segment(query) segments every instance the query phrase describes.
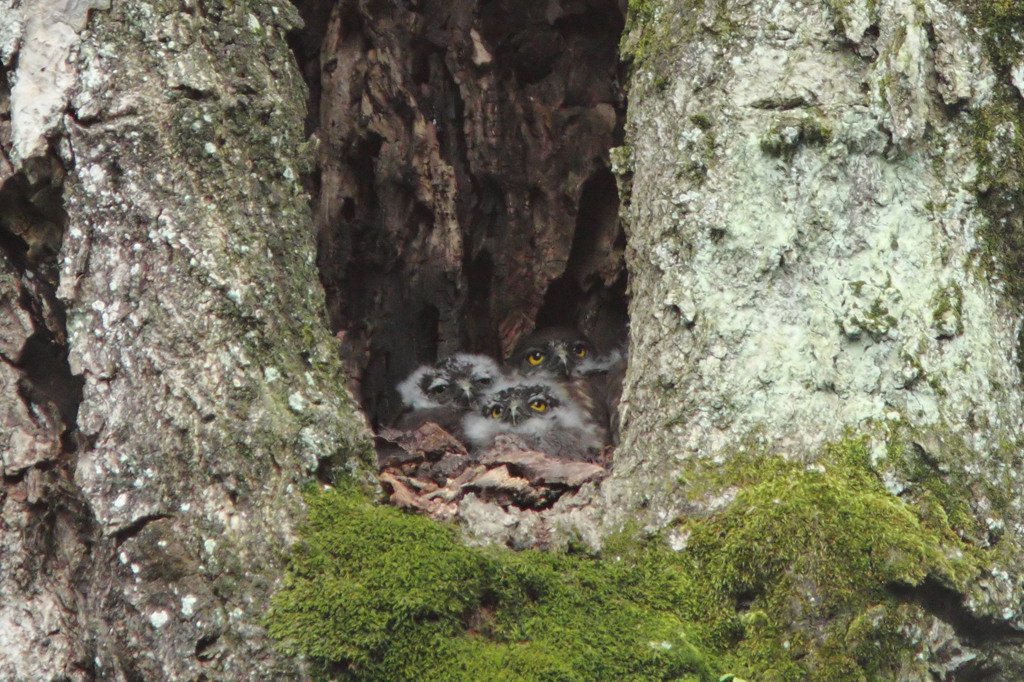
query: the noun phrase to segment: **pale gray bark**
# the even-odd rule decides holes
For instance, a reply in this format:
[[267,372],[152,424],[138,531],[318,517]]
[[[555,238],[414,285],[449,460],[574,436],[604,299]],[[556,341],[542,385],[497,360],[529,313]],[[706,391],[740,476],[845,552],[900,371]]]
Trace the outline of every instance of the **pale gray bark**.
[[[302,489],[325,467],[342,463],[362,477],[369,431],[345,388],[337,353],[324,321],[324,295],[318,284],[308,198],[298,180],[310,159],[302,129],[305,89],[284,36],[297,20],[288,2],[244,3],[119,3],[82,21],[89,2],[0,6],[3,58],[11,83],[12,146],[6,146],[5,189],[47,181],[60,186],[67,215],[56,295],[67,316],[45,314],[54,292],[41,287],[34,259],[19,267],[6,261],[0,285],[4,317],[0,379],[6,421],[0,547],[0,677],[11,680],[276,679],[302,677],[301,661],[282,658],[263,634],[261,619],[302,511]],[[82,387],[76,423],[61,418],[54,400],[27,390],[39,383],[17,368],[28,338],[44,331],[69,349],[70,385]],[[28,72],[41,21],[59,34],[52,60],[63,72],[50,83]],[[28,86],[47,93],[46,112],[28,105]]]
[[[661,445],[674,452],[712,457],[752,430],[763,430],[773,446],[807,452],[865,422],[905,419],[919,426],[946,426],[982,451],[1018,436],[1021,420],[1019,377],[1014,361],[1016,321],[993,282],[983,275],[979,232],[986,221],[977,204],[978,170],[968,131],[971,112],[990,101],[995,77],[964,17],[939,3],[880,3],[872,22],[882,29],[877,41],[849,28],[849,44],[839,39],[836,16],[822,7],[772,6],[771,30],[759,28],[770,10],[756,2],[732,18],[735,31],[723,37],[696,28],[691,40],[674,49],[687,68],[643,68],[636,76],[630,147],[633,155],[632,240],[634,360],[623,413],[636,435],[669,422],[674,428],[656,429]],[[634,409],[654,397],[669,404],[659,411]],[[635,435],[623,451],[636,452]]]
[[[615,152],[622,180],[630,182],[631,359],[621,408],[625,435],[613,475],[601,491],[604,524],[614,529],[638,513],[650,527],[661,527],[681,514],[704,514],[729,505],[736,489],[722,489],[695,502],[690,488],[704,471],[755,451],[813,464],[825,443],[867,435],[873,466],[890,491],[913,507],[923,492],[892,457],[895,444],[957,491],[990,534],[967,539],[983,549],[999,543],[989,566],[962,597],[964,612],[985,619],[1007,639],[1001,644],[979,637],[991,665],[1011,678],[1021,662],[1013,630],[1024,630],[1020,466],[1022,403],[1018,341],[1019,303],[1006,296],[999,263],[986,248],[984,232],[993,222],[982,209],[984,161],[977,154],[975,121],[1006,96],[1009,75],[995,71],[983,44],[985,29],[969,21],[956,4],[934,1],[705,3],[696,15],[685,2],[640,3],[626,46],[635,55],[626,146]],[[943,675],[954,674],[964,659],[936,663]],[[939,619],[925,619],[921,631],[950,628]],[[923,643],[922,661],[939,657]],[[1009,500],[995,511],[993,492]],[[991,662],[1017,658],[1007,669]]]

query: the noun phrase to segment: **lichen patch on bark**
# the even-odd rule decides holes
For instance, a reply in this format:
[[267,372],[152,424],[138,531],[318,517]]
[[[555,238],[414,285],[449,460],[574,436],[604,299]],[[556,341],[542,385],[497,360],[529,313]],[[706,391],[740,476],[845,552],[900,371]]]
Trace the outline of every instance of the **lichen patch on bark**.
[[[974,617],[991,618],[1008,633],[1020,628],[1018,600],[1007,597],[1021,574],[1019,533],[987,530],[1017,526],[1020,513],[1021,376],[1017,361],[1019,296],[1013,210],[1021,189],[1013,161],[1020,106],[1004,45],[1016,20],[997,8],[889,0],[876,3],[832,2],[810,7],[793,3],[697,3],[697,12],[667,12],[661,3],[636,3],[625,45],[633,60],[630,115],[624,149],[630,242],[632,358],[624,391],[625,438],[598,507],[611,528],[626,522],[621,509],[640,509],[649,528],[661,527],[679,515],[717,514],[742,497],[750,482],[724,492],[709,473],[726,468],[743,452],[778,453],[795,461],[815,462],[823,443],[862,433],[869,437],[872,465],[894,495],[927,517],[936,500],[974,547],[989,549],[975,579],[957,587]],[[979,656],[999,658],[1006,652],[988,640]],[[762,465],[757,457],[746,464],[754,481]],[[1015,657],[1006,669],[1021,669]]]
[[38,2],[20,6],[0,7],[0,24],[11,27],[0,45],[0,58],[7,67],[16,51],[18,58],[18,77],[11,91],[10,110],[14,159],[19,163],[47,151],[47,138],[57,130],[76,80],[75,56],[80,32],[85,28],[89,10],[109,9],[111,0],[75,0],[71,2]]

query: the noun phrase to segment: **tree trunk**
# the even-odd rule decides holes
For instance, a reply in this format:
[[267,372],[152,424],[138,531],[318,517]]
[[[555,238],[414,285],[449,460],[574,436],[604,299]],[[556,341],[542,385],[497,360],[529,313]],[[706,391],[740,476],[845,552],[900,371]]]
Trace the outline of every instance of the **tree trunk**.
[[[823,676],[833,669],[909,679],[1015,675],[1020,668],[1020,471],[1021,381],[1018,356],[1020,192],[1017,151],[1022,89],[1015,10],[983,7],[966,14],[937,2],[787,4],[653,1],[633,3],[623,45],[632,65],[625,142],[612,153],[629,225],[630,365],[620,411],[624,436],[610,480],[545,513],[462,507],[466,532],[478,541],[519,542],[564,525],[594,544],[638,518],[687,558],[696,557],[734,611],[744,635],[731,653],[752,677]],[[361,393],[374,421],[387,419],[386,392],[415,363],[457,350],[502,352],[523,328],[554,322],[551,303],[563,303],[561,322],[585,322],[580,296],[559,287],[603,240],[585,229],[588,198],[542,140],[574,137],[564,126],[548,138],[529,124],[566,108],[557,61],[539,47],[566,39],[571,21],[498,3],[457,5],[449,14],[352,2],[335,5],[323,50],[323,190],[318,217],[332,322],[353,333],[348,353],[365,379]],[[568,190],[575,206],[575,237],[551,239],[551,222],[563,222],[554,182]],[[398,311],[406,333],[360,298]],[[422,293],[409,310],[392,303]]]
[[[340,470],[369,479],[369,429],[344,385],[351,378],[371,424],[394,417],[394,384],[417,364],[460,349],[501,355],[532,325],[576,323],[609,346],[619,341],[626,295],[622,250],[629,266],[630,361],[621,408],[623,437],[610,478],[542,514],[479,504],[463,510],[462,528],[479,542],[530,541],[564,526],[593,544],[637,521],[678,559],[655,558],[638,584],[681,585],[699,579],[721,640],[690,643],[750,679],[1017,679],[1023,675],[1022,635],[1020,267],[1024,18],[1006,2],[956,9],[934,1],[797,3],[649,0],[632,4],[623,47],[631,65],[627,124],[615,50],[624,10],[618,2],[302,3],[310,27],[294,39],[320,112],[310,120],[320,146],[305,143],[305,88],[284,36],[300,19],[287,2],[117,3],[0,3],[0,302],[0,397],[6,417],[0,447],[0,677],[16,680],[302,679],[304,662],[281,654],[265,639],[261,618],[303,514],[302,487]],[[473,645],[487,645],[489,600],[520,593],[461,573],[479,557],[460,547],[457,581],[428,566],[442,596],[474,589]],[[693,614],[635,611],[675,632]],[[686,602],[679,594],[640,595],[645,609]],[[316,194],[312,218],[301,178],[312,173]],[[628,225],[628,246],[617,217],[616,180]],[[344,337],[341,362],[326,325]],[[558,568],[559,589],[572,591],[573,578]],[[434,556],[445,556],[445,540],[430,535]],[[385,548],[400,563],[402,545]]]
[[[863,467],[925,527],[940,530],[943,554],[972,557],[969,580],[957,581],[936,564],[924,565],[926,577],[897,577],[899,598],[871,597],[892,615],[901,605],[916,604],[900,627],[923,634],[908,645],[920,655],[893,666],[902,679],[918,679],[930,670],[942,679],[1016,679],[1022,673],[1022,547],[1020,315],[1021,105],[1019,10],[980,8],[969,12],[941,2],[694,3],[666,1],[636,3],[624,44],[633,61],[627,144],[615,151],[621,178],[630,183],[628,260],[631,277],[631,360],[621,407],[625,438],[603,491],[605,523],[616,527],[638,511],[652,528],[733,508],[755,515],[757,491],[765,491],[778,459],[803,467],[782,504],[796,503],[807,477],[842,474],[840,456],[852,443],[865,444]],[[804,634],[821,645],[829,628],[846,627],[871,603],[854,600],[828,613],[830,584],[792,558],[799,577],[776,577],[793,589],[779,642]],[[775,530],[798,538],[808,517],[797,510]],[[772,584],[742,596],[755,612],[771,602]],[[799,653],[813,660],[814,645]]]
[[358,472],[369,451],[366,425],[346,392],[336,350],[325,324],[308,199],[298,180],[310,163],[303,129],[305,88],[284,37],[299,19],[288,2],[116,4],[108,11],[87,11],[100,3],[1,4],[4,116],[0,133],[3,150],[1,298],[4,304],[0,376],[5,424],[0,452],[4,468],[0,546],[0,676],[8,680],[278,679],[302,676],[300,661],[279,655],[263,635],[262,617],[302,510],[302,487],[339,462]]

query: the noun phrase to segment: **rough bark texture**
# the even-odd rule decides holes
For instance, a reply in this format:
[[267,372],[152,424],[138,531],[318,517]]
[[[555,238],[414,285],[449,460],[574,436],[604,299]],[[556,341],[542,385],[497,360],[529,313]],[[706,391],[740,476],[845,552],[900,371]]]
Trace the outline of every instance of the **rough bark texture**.
[[[946,552],[976,552],[980,559],[974,579],[942,594],[911,590],[907,598],[930,606],[905,627],[933,633],[953,626],[957,634],[915,643],[933,673],[967,680],[984,673],[1015,680],[1024,668],[1018,642],[1024,626],[1021,460],[1022,395],[1017,334],[1019,315],[1015,243],[999,233],[1007,216],[1020,211],[1020,176],[1003,173],[1009,149],[1018,149],[1021,99],[1011,84],[1018,55],[1020,12],[979,8],[967,17],[957,2],[844,2],[637,2],[625,44],[634,61],[626,145],[614,152],[621,180],[632,188],[628,206],[631,286],[631,358],[622,405],[624,442],[616,454],[616,469],[602,490],[606,523],[614,527],[640,508],[651,527],[664,527],[681,513],[703,515],[725,507],[748,485],[775,455],[828,470],[834,463],[822,445],[867,436],[871,471],[916,514],[927,520],[937,499],[956,538]],[[753,455],[747,479],[722,474]],[[908,661],[898,672],[906,680],[929,674]],[[811,601],[823,593],[808,579]]]
[[537,325],[579,324],[603,345],[620,343],[625,331],[625,281],[617,194],[607,152],[620,139],[625,102],[618,81],[616,42],[624,20],[624,7],[614,0],[535,3],[458,1],[399,4],[346,0],[335,3],[303,3],[312,27],[327,23],[318,67],[310,60],[308,72],[320,75],[320,170],[316,217],[321,239],[320,262],[333,328],[344,331],[351,373],[360,382],[364,405],[373,423],[386,423],[396,410],[393,386],[419,364],[462,350],[503,357],[520,336]]
[[[264,636],[260,622],[302,510],[301,487],[336,462],[358,472],[369,451],[365,422],[344,389],[341,367],[324,318],[308,199],[298,181],[310,161],[302,127],[306,91],[284,37],[299,22],[294,7],[284,2],[186,3],[119,3],[84,20],[91,3],[0,3],[3,85],[0,294],[0,399],[5,420],[0,447],[5,482],[0,493],[0,677],[11,680],[278,679],[301,676],[301,662],[280,656]],[[60,71],[50,82],[29,68],[42,62]]]
[[[673,577],[629,598],[646,607],[627,627],[668,614],[674,643],[645,638],[640,648],[682,649],[684,623],[698,633],[702,652],[749,679],[1019,679],[1023,676],[1020,310],[1023,18],[1005,3],[948,4],[905,0],[747,3],[654,0],[634,3],[624,46],[634,66],[626,141],[613,154],[629,220],[631,358],[621,412],[624,438],[611,476],[539,517],[468,498],[460,514],[471,540],[529,545],[549,523],[571,524],[592,545],[636,517],[665,540],[641,574]],[[334,462],[360,474],[369,432],[350,399],[323,319],[310,218],[299,178],[311,170],[301,128],[304,89],[283,37],[298,17],[284,2],[194,3],[102,7],[102,3],[0,3],[0,370],[3,484],[0,510],[0,675],[7,679],[273,679],[303,676],[301,661],[281,658],[262,636],[261,615],[301,508],[300,487]],[[304,4],[314,24],[301,49],[324,40],[323,52],[302,65],[317,78],[320,110],[316,222],[331,330],[345,332],[344,357],[374,423],[390,419],[393,383],[418,363],[459,349],[500,354],[533,324],[576,322],[614,342],[624,297],[614,180],[604,149],[617,142],[622,113],[613,42],[622,20],[618,3],[370,3]],[[472,572],[481,611],[464,623],[472,645],[523,648],[484,628],[493,591]],[[357,662],[344,632],[329,631],[342,646],[324,649],[314,628],[300,643],[328,664]],[[344,533],[380,540],[407,516],[371,515],[361,500],[345,502],[352,517],[390,517]],[[376,577],[402,575],[417,544],[391,543]],[[422,572],[443,593],[461,594],[468,575],[441,565]],[[573,602],[587,604],[594,582],[559,575]],[[416,653],[385,641],[373,655]],[[314,610],[344,615],[325,597]]]

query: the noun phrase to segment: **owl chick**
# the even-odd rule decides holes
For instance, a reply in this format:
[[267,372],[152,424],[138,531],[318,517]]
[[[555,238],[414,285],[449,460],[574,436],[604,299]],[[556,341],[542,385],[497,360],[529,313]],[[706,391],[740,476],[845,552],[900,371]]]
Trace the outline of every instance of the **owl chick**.
[[456,435],[463,414],[472,408],[493,389],[494,385],[503,375],[497,363],[488,356],[469,354],[456,354],[431,365],[424,365],[418,368],[397,386],[405,411],[397,423],[398,429],[411,430],[430,420]]
[[619,403],[622,392],[622,387],[628,356],[624,351],[615,350],[609,353],[587,359],[577,365],[569,379],[570,388],[574,387],[585,394],[585,400],[581,401],[587,403],[596,422],[607,426],[606,442],[617,446],[619,442]]
[[582,332],[570,327],[551,327],[534,331],[518,344],[509,359],[510,365],[521,374],[531,377],[539,376],[563,384],[576,404],[587,414],[599,438],[606,444],[618,442],[617,413],[618,398],[621,391],[621,379],[625,366],[625,357],[621,350],[599,355],[590,340]]
[[556,457],[574,460],[592,460],[600,451],[602,444],[595,427],[586,413],[577,406],[565,389],[557,383],[524,377],[520,382],[501,386],[474,411],[467,413],[463,419],[462,429],[466,438],[477,451],[484,450],[491,446],[497,433],[508,433],[520,436],[529,447]]
[[559,326],[536,330],[519,342],[510,356],[509,363],[514,369],[527,376],[542,374],[554,377],[569,377],[580,364],[593,356],[593,345],[587,337],[577,330],[570,327]]

